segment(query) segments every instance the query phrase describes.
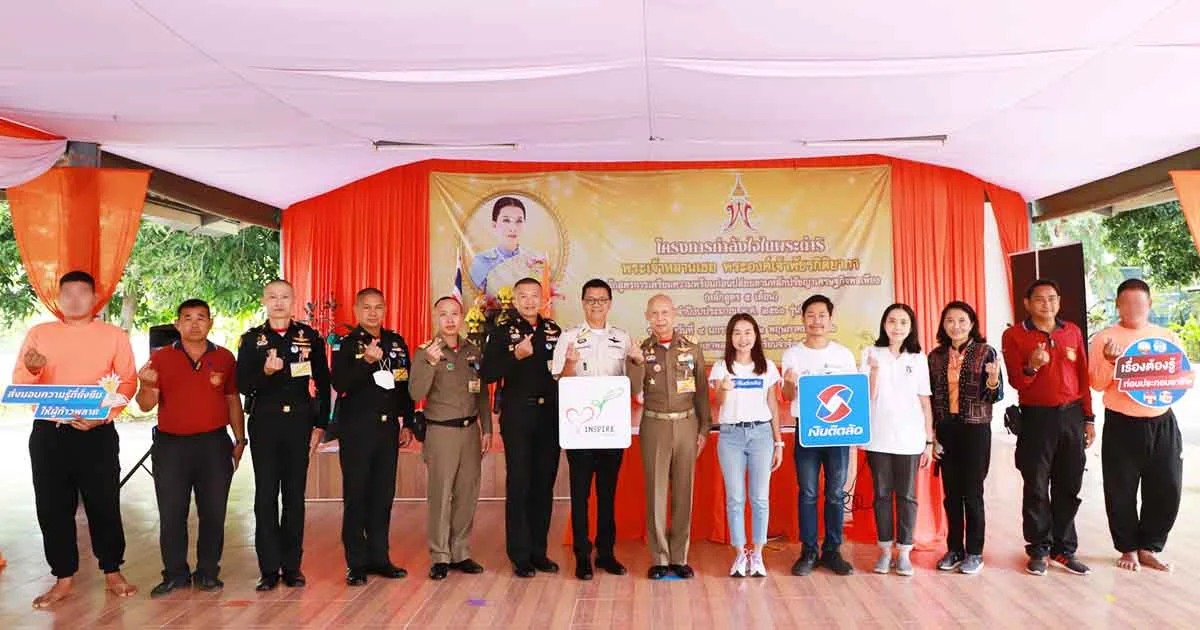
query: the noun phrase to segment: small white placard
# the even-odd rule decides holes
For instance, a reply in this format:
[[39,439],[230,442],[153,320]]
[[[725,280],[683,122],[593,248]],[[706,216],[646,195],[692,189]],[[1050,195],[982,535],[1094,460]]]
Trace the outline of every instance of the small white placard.
[[624,449],[630,446],[632,437],[630,382],[626,376],[594,376],[590,377],[564,377],[559,380],[559,435],[561,449]]

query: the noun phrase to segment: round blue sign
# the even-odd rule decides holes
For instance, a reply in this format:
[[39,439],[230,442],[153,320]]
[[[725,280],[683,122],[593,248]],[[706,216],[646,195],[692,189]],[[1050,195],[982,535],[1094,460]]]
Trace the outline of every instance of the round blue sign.
[[1161,338],[1146,338],[1131,344],[1117,360],[1114,377],[1118,384],[1118,390],[1128,395],[1133,402],[1146,407],[1162,409],[1168,408],[1190,390],[1194,381],[1189,360],[1181,348],[1172,341]]

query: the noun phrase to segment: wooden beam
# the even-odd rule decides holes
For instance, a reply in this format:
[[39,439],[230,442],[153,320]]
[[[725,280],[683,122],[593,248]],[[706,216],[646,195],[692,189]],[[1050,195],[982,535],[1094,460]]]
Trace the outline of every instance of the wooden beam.
[[1169,200],[1174,188],[1168,172],[1172,170],[1185,170],[1200,169],[1200,147],[1187,151],[1037,200],[1033,202],[1035,223],[1079,213],[1104,209],[1116,206],[1121,211]]
[[167,171],[107,152],[101,152],[101,166],[113,168],[148,169],[152,171],[147,194],[166,199],[194,210],[202,214],[215,216],[236,221],[240,223],[256,225],[278,230],[281,209],[195,181]]

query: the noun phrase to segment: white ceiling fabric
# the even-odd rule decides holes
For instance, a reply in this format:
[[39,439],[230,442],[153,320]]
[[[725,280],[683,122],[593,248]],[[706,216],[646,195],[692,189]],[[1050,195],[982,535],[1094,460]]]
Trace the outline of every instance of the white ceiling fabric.
[[[750,159],[876,152],[956,167],[1035,199],[1200,145],[1200,0],[938,0],[827,2],[732,0],[563,0],[398,2],[394,0],[196,0],[43,0],[0,4],[0,116],[78,140],[100,142],[109,151],[281,207],[390,167],[431,157],[569,161]],[[810,148],[800,141],[944,135],[942,146]],[[375,151],[373,140],[445,144],[516,143],[517,150]]]

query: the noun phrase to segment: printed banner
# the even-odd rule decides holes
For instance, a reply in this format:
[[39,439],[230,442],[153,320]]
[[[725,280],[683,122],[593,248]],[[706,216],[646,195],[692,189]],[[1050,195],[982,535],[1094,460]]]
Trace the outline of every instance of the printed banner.
[[722,351],[726,324],[733,314],[748,312],[758,320],[769,356],[775,357],[804,338],[800,304],[813,293],[823,293],[835,301],[834,338],[856,351],[875,338],[882,310],[894,300],[889,166],[835,168],[649,171],[643,172],[565,172],[522,174],[430,174],[431,289],[434,295],[450,294],[461,261],[465,304],[494,300],[497,292],[525,276],[549,280],[559,297],[553,303],[555,320],[566,327],[582,321],[581,286],[592,277],[606,280],[615,291],[610,320],[640,341],[647,328],[644,315],[647,299],[661,292],[673,298],[678,310],[678,330],[703,346],[707,357],[714,358]]
[[803,376],[799,379],[797,400],[799,409],[797,434],[801,445],[807,447],[845,446],[864,445],[870,441],[870,413],[868,376],[861,374],[842,374],[838,375],[813,375]]
[[34,406],[34,418],[41,420],[62,420],[69,421],[78,417],[86,419],[104,419],[108,417],[111,407],[128,404],[128,400],[123,396],[100,385],[84,386],[40,385],[8,385],[5,390],[2,400],[3,404],[21,404]]
[[564,377],[559,380],[559,438],[561,449],[625,449],[632,443],[630,380],[624,376],[603,376],[599,377]]
[[1137,404],[1151,408],[1166,409],[1179,400],[1193,386],[1194,378],[1189,361],[1181,348],[1171,341],[1163,338],[1147,338],[1130,345],[1116,362],[1114,378],[1118,381],[1118,391],[1124,392]]

